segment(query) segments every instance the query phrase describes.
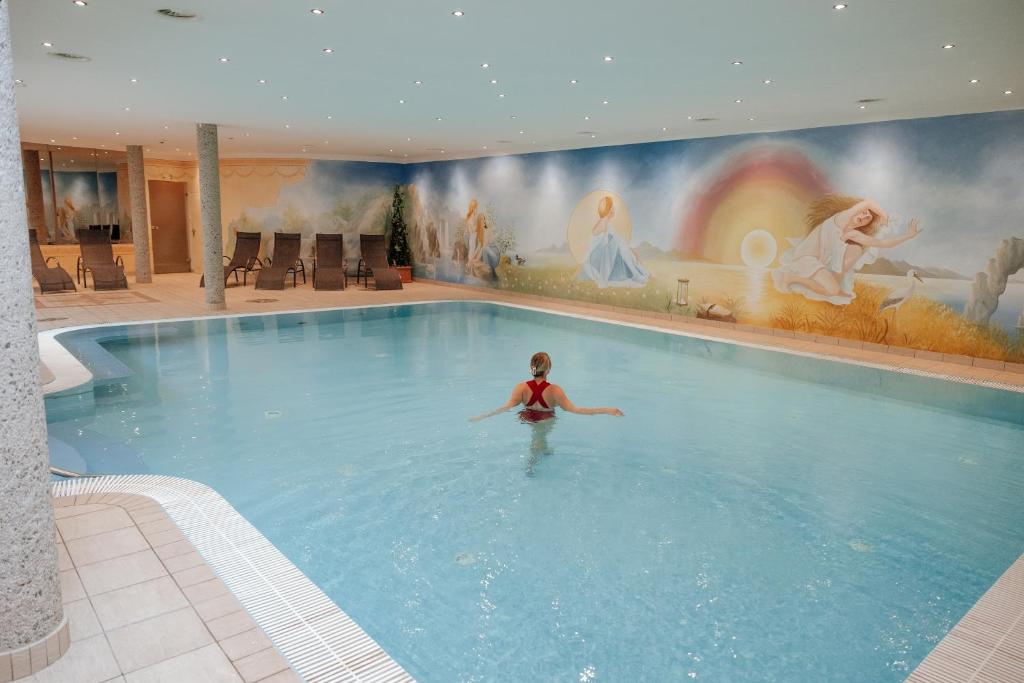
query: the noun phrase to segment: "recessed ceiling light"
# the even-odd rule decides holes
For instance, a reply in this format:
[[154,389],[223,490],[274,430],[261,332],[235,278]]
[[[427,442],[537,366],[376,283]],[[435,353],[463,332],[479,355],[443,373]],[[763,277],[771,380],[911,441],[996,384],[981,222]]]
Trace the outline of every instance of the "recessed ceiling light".
[[488,148],[485,144],[482,148],[482,149],[487,150]]
[[589,115],[585,115],[583,118],[585,119],[583,120],[590,120],[590,119]]
[[603,100],[602,103],[604,105],[608,105],[609,103],[609,101],[607,100]]
[[942,46],[944,50],[945,49],[948,50],[952,49],[956,47],[956,45],[951,43],[947,43]]
[[611,56],[609,55],[605,55],[607,56],[604,56],[603,61],[607,63],[610,62],[611,62],[615,59]]
[[411,142],[412,140],[412,138],[411,137],[407,137],[407,141]]
[[169,126],[166,125],[162,127],[166,130],[169,129]]
[[440,122],[441,121],[444,119],[441,117],[436,117],[436,121]]
[[969,81],[970,84],[977,84],[979,81],[979,79],[974,78]]
[[744,101],[741,99],[737,99],[733,101],[738,104],[738,103],[742,103]]
[[1006,95],[1012,95],[1013,93],[1013,91],[1008,89],[1009,90],[1005,90],[1003,94]]
[[503,93],[499,93],[498,97],[501,98],[505,98],[506,95]]
[[330,120],[333,119],[333,115],[329,114],[327,116],[326,114],[326,119]]
[[55,139],[50,139],[50,143],[55,143]]
[[42,46],[49,48],[53,47],[53,44],[50,42],[44,42],[43,41]]
[[520,130],[519,133],[521,135],[525,133],[525,131],[524,130]]
[[21,79],[16,79],[15,82],[16,85],[24,85],[24,81]]
[[404,104],[405,102],[405,100],[403,99],[399,99],[398,102],[400,104]]
[[334,52],[333,48],[331,48],[327,47],[322,50],[325,54],[331,54]]
[[118,136],[120,135],[120,132],[118,131],[114,131],[114,134]]
[[80,7],[86,7],[88,3],[84,0],[73,0],[73,4]]
[[591,134],[590,137],[592,138],[596,138],[596,134]]
[[867,108],[867,106],[862,104],[863,105],[859,105],[859,109],[863,110]]
[[290,129],[290,124],[284,124],[284,128],[289,129]]
[[748,121],[755,121],[755,117],[749,117]]
[[579,82],[575,79],[571,79],[569,82],[570,85],[575,85]]
[[485,62],[485,63],[480,64],[481,68],[485,69],[489,68],[490,64]]
[[282,95],[281,98],[282,101],[286,101],[288,100],[288,96],[286,95]]
[[220,57],[219,60],[220,63],[228,63],[230,60],[230,58],[226,57]]
[[393,152],[394,151],[393,148],[389,148],[389,152]]
[[764,79],[762,84],[769,85],[772,83],[772,79]]
[[498,81],[497,79],[491,79],[490,82],[490,84],[495,85],[499,82]]
[[414,84],[418,86],[422,85],[424,83],[420,80],[416,80],[415,82],[414,80]]
[[73,136],[72,139],[73,141],[77,141],[79,139],[75,136]]
[[833,9],[836,10],[843,10],[847,8],[847,4],[843,3],[840,3],[833,5]]
[[136,84],[139,82],[137,78],[131,78],[129,83]]
[[124,109],[126,112],[131,110],[130,107],[126,107],[128,106],[124,107]]
[[739,60],[735,60],[731,62],[733,66],[739,66],[743,64],[743,62]]
[[692,116],[687,116],[687,120],[693,120],[694,117],[691,115]]
[[453,12],[452,10],[452,15],[456,17],[460,17],[464,16],[464,12],[461,10],[454,10]]
[[515,120],[518,117],[515,115],[511,115],[510,118],[511,119]]
[[667,127],[662,127],[662,131],[665,132],[667,132]]
[[311,13],[318,16],[325,14],[325,10],[324,10],[320,8],[314,8],[310,10]]

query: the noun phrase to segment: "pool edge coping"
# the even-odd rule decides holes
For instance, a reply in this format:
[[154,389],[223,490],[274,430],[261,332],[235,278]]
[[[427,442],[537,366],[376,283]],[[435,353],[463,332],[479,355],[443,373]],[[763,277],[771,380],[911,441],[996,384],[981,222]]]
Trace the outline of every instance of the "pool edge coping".
[[51,482],[53,498],[93,494],[126,494],[147,497],[157,502],[298,674],[309,683],[376,683],[413,682],[413,677],[254,526],[210,486],[189,479],[160,475],[110,475]]
[[238,318],[274,315],[288,315],[346,310],[417,306],[442,303],[477,303],[507,307],[645,330],[765,351],[816,359],[879,370],[1024,394],[1024,385],[940,373],[897,364],[887,364],[737,339],[688,330],[673,329],[653,324],[619,320],[596,315],[549,309],[537,306],[496,300],[471,298],[467,299],[437,299],[389,303],[273,311],[203,315],[77,325],[52,329],[38,332],[40,359],[55,377],[41,387],[44,396],[81,389],[86,392],[93,375],[56,337],[66,332],[109,327]]

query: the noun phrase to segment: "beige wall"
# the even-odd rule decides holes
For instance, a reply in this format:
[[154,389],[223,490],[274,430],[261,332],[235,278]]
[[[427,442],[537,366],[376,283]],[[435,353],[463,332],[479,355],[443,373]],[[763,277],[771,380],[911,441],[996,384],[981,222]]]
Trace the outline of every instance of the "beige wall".
[[[222,226],[225,245],[229,244],[229,225],[241,215],[245,209],[275,206],[280,193],[285,186],[300,181],[305,175],[309,160],[299,159],[225,159],[220,163],[221,181]],[[187,201],[187,230],[192,271],[199,272],[202,267],[202,229],[199,200],[197,162],[145,159],[146,180],[160,180],[186,183]],[[149,202],[147,185],[147,207]]]

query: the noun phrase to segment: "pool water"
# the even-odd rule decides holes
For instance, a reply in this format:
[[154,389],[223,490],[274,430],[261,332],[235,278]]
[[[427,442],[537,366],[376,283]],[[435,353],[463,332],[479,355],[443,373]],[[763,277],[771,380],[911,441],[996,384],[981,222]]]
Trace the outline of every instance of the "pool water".
[[[106,473],[148,472],[193,478],[215,488],[420,681],[902,681],[1024,548],[1024,395],[492,304],[435,304],[110,327],[64,333],[60,339],[96,373],[95,392],[47,399],[54,463]],[[552,377],[578,405],[617,405],[626,417],[563,415],[537,426],[522,424],[512,412],[471,424],[467,418],[502,404],[539,349],[553,356]]]

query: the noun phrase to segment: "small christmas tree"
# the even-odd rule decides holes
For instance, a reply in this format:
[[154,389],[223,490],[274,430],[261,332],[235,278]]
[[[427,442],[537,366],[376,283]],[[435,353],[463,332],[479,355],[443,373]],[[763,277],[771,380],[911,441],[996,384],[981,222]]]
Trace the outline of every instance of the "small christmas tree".
[[390,238],[388,250],[388,261],[395,266],[410,266],[412,258],[408,240],[408,235],[403,213],[403,200],[400,185],[395,185],[390,217]]

